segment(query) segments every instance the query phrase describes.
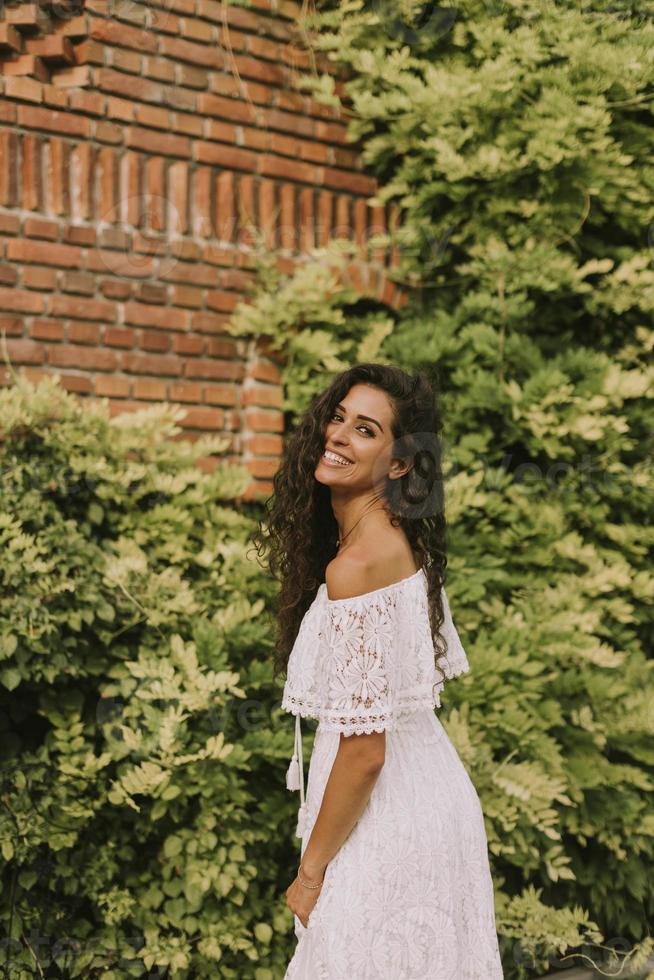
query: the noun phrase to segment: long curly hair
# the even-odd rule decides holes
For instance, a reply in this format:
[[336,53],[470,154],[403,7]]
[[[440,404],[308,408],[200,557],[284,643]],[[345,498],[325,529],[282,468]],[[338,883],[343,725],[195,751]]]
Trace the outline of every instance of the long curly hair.
[[313,474],[325,447],[325,431],[336,407],[356,383],[368,384],[388,393],[393,407],[393,455],[414,460],[411,468],[401,479],[386,479],[382,492],[394,526],[402,527],[427,576],[429,615],[437,667],[447,652],[447,643],[440,630],[445,618],[441,594],[447,562],[441,447],[442,419],[436,396],[428,379],[420,372],[411,374],[391,365],[362,362],[338,374],[326,389],[314,397],[287,442],[279,467],[273,479],[273,492],[264,503],[265,513],[252,537],[260,562],[280,583],[276,608],[277,632],[273,662],[273,680],[287,670],[289,656],[303,618],[325,577],[325,568],[338,552],[338,526],[331,507],[330,489],[316,480]]

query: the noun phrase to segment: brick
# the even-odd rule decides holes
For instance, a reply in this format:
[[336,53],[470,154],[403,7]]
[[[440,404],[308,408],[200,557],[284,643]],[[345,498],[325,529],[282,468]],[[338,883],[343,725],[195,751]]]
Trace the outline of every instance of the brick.
[[123,139],[123,132],[122,128],[111,122],[104,120],[95,123],[94,136],[95,140],[99,142],[115,145],[122,143]]
[[94,158],[94,151],[89,143],[81,143],[72,149],[70,157],[71,179],[71,213],[76,221],[86,221],[90,219],[92,211],[92,178]]
[[62,35],[53,34],[48,36],[27,39],[25,43],[26,52],[48,62],[52,62],[56,64],[72,64],[75,60],[75,53],[71,40]]
[[243,465],[250,471],[253,476],[260,477],[273,477],[279,466],[279,459],[257,458],[243,461]]
[[33,54],[26,53],[9,61],[2,62],[2,73],[5,78],[20,76],[27,76],[39,82],[44,83],[49,82],[50,74],[48,68],[44,61]]
[[95,345],[99,344],[101,339],[101,329],[99,325],[94,323],[78,322],[80,323],[72,322],[68,328],[68,340],[74,343],[90,344]]
[[313,188],[302,188],[299,193],[300,201],[300,241],[299,250],[303,253],[310,253],[315,247],[315,197]]
[[121,203],[121,221],[125,224],[137,227],[141,219],[141,156],[131,151],[126,151],[121,160],[120,169]]
[[238,345],[236,341],[230,338],[222,337],[213,337],[207,343],[207,355],[215,357],[237,357],[239,353]]
[[103,343],[110,346],[129,348],[136,346],[136,331],[132,329],[113,326],[107,326],[104,332]]
[[17,206],[18,202],[18,138],[16,133],[8,130],[0,130],[0,206],[11,208]]
[[223,312],[232,312],[238,304],[241,298],[235,294],[223,291],[207,291],[206,302],[208,307],[213,310],[217,310]]
[[113,148],[104,146],[98,150],[96,167],[99,191],[98,208],[98,216],[102,222],[116,223],[120,218],[117,207],[118,197],[118,160],[116,152]]
[[21,35],[14,25],[7,23],[0,23],[0,49],[3,53],[3,55],[15,53],[20,53],[23,49],[23,43]]
[[54,366],[84,369],[114,371],[117,365],[117,358],[115,352],[98,349],[94,349],[72,344],[59,344],[59,345],[48,348],[48,363]]
[[155,57],[146,57],[144,60],[143,74],[150,78],[161,81],[170,82],[174,82],[176,75],[176,67],[174,63],[166,59]]
[[283,413],[279,411],[260,409],[262,408],[245,408],[244,417],[246,427],[254,432],[268,432],[279,433],[283,432],[284,426],[284,422]]
[[43,102],[43,86],[41,82],[29,77],[14,76],[6,78],[5,83],[4,93],[6,97],[38,103]]
[[296,205],[295,201],[296,193],[296,188],[290,184],[282,184],[280,192],[280,213],[279,226],[280,248],[283,250],[294,251],[296,247]]
[[224,379],[238,380],[242,378],[244,371],[242,363],[235,361],[225,361],[201,359],[195,359],[184,362],[184,376],[191,378]]
[[165,94],[165,103],[173,109],[191,112],[196,112],[197,92],[177,86],[173,87],[166,87]]
[[231,169],[249,171],[253,171],[257,168],[258,155],[249,151],[236,148],[223,144],[196,140],[193,144],[193,155],[195,160],[201,163],[216,165],[226,169]]
[[71,110],[83,112],[88,115],[104,115],[105,111],[105,98],[97,93],[81,91],[74,91],[69,93],[68,99]]
[[0,284],[4,285],[13,286],[17,282],[18,276],[17,269],[13,266],[0,263]]
[[7,22],[22,31],[47,30],[52,26],[48,15],[43,11],[38,3],[30,3],[28,2],[16,7],[9,7],[5,9],[4,16]]
[[67,268],[75,268],[79,266],[81,253],[78,247],[63,244],[48,242],[38,242],[26,239],[20,239],[8,243],[7,250],[7,255],[11,260],[32,263],[57,266]]
[[134,117],[136,122],[143,126],[147,126],[161,129],[168,130],[170,126],[170,113],[168,109],[149,105],[137,104],[135,107]]
[[63,229],[63,238],[65,242],[72,244],[76,244],[88,247],[95,245],[96,233],[94,228],[70,224]]
[[125,145],[129,147],[143,151],[147,153],[186,158],[191,158],[191,140],[186,137],[169,133],[163,133],[153,132],[149,130],[131,127],[126,130],[125,137]]
[[133,288],[130,283],[117,280],[102,280],[100,283],[100,292],[108,299],[121,300],[125,300],[130,298],[132,294]]
[[245,388],[242,393],[242,402],[243,406],[272,407],[281,408],[283,401],[283,395],[281,387],[278,386],[257,384],[250,387]]
[[138,374],[145,374],[157,377],[175,376],[179,377],[183,374],[184,363],[180,358],[169,354],[149,354],[137,352],[123,352],[120,356],[120,369],[126,372]]
[[78,375],[60,374],[60,385],[68,392],[79,394],[88,394],[94,389],[90,378],[84,375]]
[[130,395],[131,384],[130,380],[109,375],[109,376],[98,375],[94,380],[94,385],[95,393],[101,397],[107,397],[128,398]]
[[54,316],[58,316],[89,320],[114,321],[116,316],[116,309],[113,303],[102,300],[72,296],[60,296],[56,295],[50,298],[50,313]]
[[216,44],[216,39],[214,25],[194,18],[184,18],[180,26],[180,32],[185,38],[206,43]]
[[164,232],[166,225],[165,169],[165,161],[163,157],[153,157],[145,161],[145,182],[146,196],[143,216],[144,220],[142,225],[147,231]]
[[22,272],[22,283],[25,288],[40,290],[51,292],[56,289],[57,283],[57,274],[56,270],[25,266]]
[[221,408],[215,408],[195,407],[187,409],[186,417],[181,419],[179,424],[184,428],[195,428],[205,430],[219,430],[223,428],[224,420],[224,414]]
[[29,328],[29,332],[30,336],[36,339],[55,341],[60,341],[64,339],[64,328],[63,323],[59,321],[34,319]]
[[274,181],[263,179],[259,185],[259,222],[263,237],[264,246],[271,251],[277,247],[277,237],[276,233],[278,214],[276,199],[276,186]]
[[233,122],[248,123],[255,126],[260,126],[264,124],[264,117],[262,111],[249,103],[209,93],[201,93],[197,99],[197,111],[203,115],[216,117],[220,119]]
[[202,387],[199,383],[179,382],[170,382],[169,387],[169,397],[172,402],[200,402],[202,399]]
[[71,17],[59,22],[54,25],[54,31],[68,37],[75,39],[81,39],[87,36],[89,31],[89,19],[85,14],[81,14],[75,17]]
[[200,312],[191,315],[191,329],[203,333],[208,333],[212,334],[219,333],[223,333],[225,328],[225,322],[229,319],[227,316],[210,313]]
[[7,353],[10,361],[16,364],[42,364],[45,360],[45,346],[31,340],[23,339],[9,339],[6,341],[7,347]]
[[206,91],[209,85],[209,74],[208,69],[182,63],[177,63],[176,68],[175,76],[179,85],[199,89]]
[[230,406],[236,405],[237,399],[237,388],[233,385],[225,384],[219,385],[208,385],[204,386],[204,400],[209,404],[215,405]]
[[207,238],[214,236],[211,222],[212,204],[212,173],[210,167],[197,167],[192,178],[192,233],[194,237]]
[[207,140],[231,144],[243,144],[243,127],[209,118],[205,123],[204,131],[199,134],[204,135]]
[[[132,247],[129,242],[121,241],[116,244],[115,250],[105,249],[94,250],[87,253],[86,266],[88,270],[103,273],[108,272],[117,277],[142,278],[150,278],[154,273],[154,259],[150,256],[139,254],[136,246]],[[129,284],[123,284],[123,291],[120,298],[125,298],[131,294],[132,288]],[[108,241],[109,237],[106,229],[101,233],[104,241]],[[119,231],[120,239],[124,238],[124,233]]]
[[319,246],[326,246],[330,240],[331,236],[333,221],[333,194],[327,191],[321,191],[319,195],[317,237]]
[[196,356],[200,355],[205,352],[205,339],[201,337],[176,334],[172,337],[172,351],[178,354]]
[[176,61],[187,62],[193,65],[199,65],[216,69],[223,69],[226,65],[226,56],[224,50],[216,45],[205,45],[175,37],[161,36],[159,40],[159,49],[160,53]]
[[136,104],[124,99],[108,96],[106,112],[107,117],[125,122],[130,122],[134,120],[135,116],[135,110]]
[[171,348],[171,337],[167,334],[154,331],[141,330],[140,335],[139,346],[144,350],[151,351],[168,352]]
[[[52,84],[57,89],[80,88],[90,86],[92,82],[91,69],[84,64],[57,71],[52,80]],[[96,115],[102,113],[103,98],[95,93],[74,92],[69,95],[71,108],[77,109],[83,112],[91,112]],[[90,97],[85,100],[84,96]]]
[[238,223],[236,235],[237,244],[248,246],[253,244],[255,240],[256,218],[254,187],[254,178],[249,175],[241,175],[238,181],[236,196],[238,213]]
[[36,107],[20,106],[18,112],[18,121],[20,125],[30,129],[43,130],[61,135],[75,136],[85,138],[90,137],[91,120],[75,114]]
[[20,231],[20,218],[16,215],[0,213],[0,233],[4,235],[17,235]]
[[216,226],[216,235],[219,240],[226,242],[233,242],[235,235],[236,224],[234,194],[234,174],[226,170],[218,176],[217,183],[216,212],[215,220]]
[[5,334],[9,336],[21,336],[23,332],[23,322],[22,318],[8,315],[0,315],[0,334]]
[[76,293],[89,296],[95,292],[96,285],[96,281],[94,276],[88,273],[77,271],[70,271],[63,274],[61,281],[61,289],[65,292]]
[[248,365],[247,371],[248,377],[252,377],[254,380],[269,382],[276,384],[281,383],[281,373],[279,367],[269,361],[258,359]]
[[61,139],[52,137],[46,145],[46,190],[48,202],[48,209],[51,214],[61,215],[69,213],[70,204],[68,180],[69,170],[69,156],[68,145]]
[[141,302],[147,303],[164,304],[167,302],[168,294],[168,287],[164,285],[160,285],[151,283],[140,283],[137,290],[136,298]]
[[142,61],[141,55],[135,52],[114,48],[110,53],[110,60],[111,64],[115,69],[136,75],[141,75]]
[[154,326],[174,330],[187,330],[189,325],[189,315],[188,311],[136,303],[125,303],[124,314],[124,323],[139,326]]
[[132,48],[140,52],[156,53],[157,48],[157,38],[156,33],[138,27],[134,27],[108,19],[102,19],[91,16],[88,36],[94,40],[111,46]]
[[171,128],[176,132],[195,137],[201,137],[204,132],[204,121],[201,117],[181,112],[173,112],[172,117]]
[[167,399],[168,395],[168,386],[166,382],[152,379],[136,379],[132,385],[132,393],[133,397],[147,400],[163,401]]
[[274,455],[277,456],[281,455],[283,448],[283,437],[279,435],[256,435],[245,438],[244,447],[246,451],[255,455],[270,456]]
[[21,169],[22,181],[22,204],[24,209],[37,211],[41,209],[42,203],[41,187],[42,183],[42,143],[40,137],[30,134],[25,134],[22,139],[22,165]]
[[201,289],[186,285],[177,285],[172,288],[171,301],[173,306],[179,306],[199,309],[203,303],[203,293]]
[[96,70],[95,79],[96,88],[134,100],[149,102],[159,104],[163,101],[164,89],[160,84],[146,78],[139,78],[104,67]]
[[23,226],[23,236],[26,238],[40,238],[55,241],[59,234],[59,226],[58,222],[36,217],[30,217],[25,219]]
[[168,203],[169,207],[170,233],[174,235],[185,235],[188,230],[189,177],[187,164],[180,160],[178,163],[173,163],[168,172],[170,195]]

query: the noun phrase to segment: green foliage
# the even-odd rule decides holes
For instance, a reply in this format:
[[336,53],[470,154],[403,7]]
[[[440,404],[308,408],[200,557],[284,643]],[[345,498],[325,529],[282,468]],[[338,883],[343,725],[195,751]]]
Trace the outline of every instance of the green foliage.
[[308,261],[301,265],[291,277],[280,272],[274,254],[259,256],[257,264],[257,287],[253,298],[238,304],[227,326],[228,331],[234,335],[268,339],[270,349],[284,354],[284,408],[292,418],[322,386],[325,372],[337,372],[355,361],[374,360],[384,339],[392,331],[394,319],[386,312],[369,308],[372,304],[361,297],[357,290],[343,286],[336,273],[345,273],[348,260],[356,251],[356,246],[345,240],[333,240],[325,248],[313,250]]
[[[248,471],[220,461],[226,439],[175,440],[184,409],[162,406],[109,419],[107,404],[81,403],[51,380],[34,388],[22,378],[0,393],[0,458],[2,467],[0,637],[0,845],[2,876],[0,930],[9,938],[0,951],[0,962],[14,980],[41,975],[115,978],[142,977],[157,969],[172,977],[271,978],[285,966],[293,923],[280,887],[291,881],[295,858],[295,805],[284,785],[284,768],[292,749],[292,731],[276,708],[280,698],[271,683],[269,604],[272,586],[247,554],[253,513],[235,500],[250,480]],[[215,470],[206,474],[194,460],[215,455]]]
[[[652,457],[654,176],[651,153],[654,24],[630,4],[543,3],[539,0],[465,0],[450,8],[415,2],[328,1],[301,22],[314,46],[340,68],[349,102],[344,108],[331,75],[312,76],[300,83],[350,121],[348,139],[358,143],[380,189],[371,203],[399,204],[403,219],[395,238],[402,264],[388,276],[409,285],[411,296],[374,358],[427,372],[439,390],[445,418],[446,501],[450,538],[450,594],[473,671],[450,688],[446,724],[482,798],[496,889],[496,910],[507,980],[538,976],[557,963],[604,961],[603,943],[630,942],[634,960],[651,950],[654,880],[647,871],[654,863],[654,690],[651,623],[654,589],[648,557],[654,542]],[[280,350],[299,328],[314,330],[324,317],[340,338],[334,295],[312,298],[305,308],[297,277],[282,288],[295,298],[290,322],[275,320]],[[300,395],[328,382],[330,338],[315,330]],[[293,411],[301,411],[309,397],[293,398]],[[349,364],[361,358],[351,346]]]

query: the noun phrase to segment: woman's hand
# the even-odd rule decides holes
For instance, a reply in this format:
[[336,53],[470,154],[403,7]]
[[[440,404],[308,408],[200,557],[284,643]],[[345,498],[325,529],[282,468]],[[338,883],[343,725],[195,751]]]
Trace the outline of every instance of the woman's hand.
[[315,889],[310,889],[300,883],[299,879],[297,876],[286,891],[286,903],[293,913],[298,916],[303,926],[307,929],[309,917],[322,891],[322,887]]

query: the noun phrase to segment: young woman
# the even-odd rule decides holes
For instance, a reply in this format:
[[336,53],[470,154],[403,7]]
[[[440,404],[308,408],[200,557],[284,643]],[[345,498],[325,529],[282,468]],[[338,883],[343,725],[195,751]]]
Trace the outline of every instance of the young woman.
[[[439,442],[441,419],[429,381],[389,366],[365,363],[339,374],[323,393],[315,397],[290,440],[273,484],[265,537],[263,525],[254,539],[269,550],[268,567],[281,579],[275,671],[287,669],[282,708],[296,715],[296,748],[287,777],[288,788],[301,790],[296,833],[302,840],[298,874],[285,892],[287,905],[293,911],[297,944],[283,980],[496,980],[503,977],[495,926],[493,893],[483,816],[478,795],[436,712],[445,680],[470,669],[451,616],[443,584],[447,562]],[[305,799],[300,716],[317,719]]]

